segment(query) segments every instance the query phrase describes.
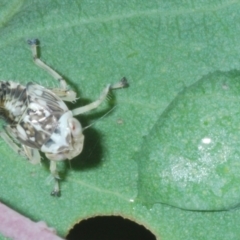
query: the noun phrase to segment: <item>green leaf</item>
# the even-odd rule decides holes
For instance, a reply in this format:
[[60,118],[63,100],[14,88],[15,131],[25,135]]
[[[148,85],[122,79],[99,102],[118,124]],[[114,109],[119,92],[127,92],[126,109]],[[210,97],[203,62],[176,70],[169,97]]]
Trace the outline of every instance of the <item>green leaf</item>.
[[[197,209],[191,197],[195,194],[199,196],[204,185],[200,185],[196,190],[188,192],[189,203],[184,206],[184,193],[179,196],[176,188],[166,193],[168,196],[153,197],[153,188],[161,194],[161,189],[151,187],[146,177],[150,200],[140,201],[137,195],[147,197],[139,183],[143,171],[140,167],[145,167],[150,153],[160,160],[156,147],[156,137],[151,147],[147,141],[155,127],[158,132],[162,129],[157,127],[165,113],[170,119],[174,110],[169,111],[169,106],[182,92],[195,94],[195,90],[189,90],[193,84],[200,84],[201,79],[217,76],[217,72],[221,71],[222,76],[229,76],[232,70],[238,70],[240,65],[240,31],[239,18],[240,4],[236,1],[141,1],[128,0],[78,1],[55,0],[51,1],[15,0],[0,2],[0,67],[2,80],[11,80],[25,84],[32,81],[47,87],[58,86],[51,77],[32,63],[31,52],[26,42],[27,39],[38,38],[41,44],[40,49],[41,58],[66,78],[69,85],[81,98],[77,103],[68,105],[71,109],[96,99],[106,84],[115,82],[126,76],[130,83],[130,88],[113,92],[112,101],[90,114],[79,117],[84,127],[94,121],[98,122],[84,132],[86,139],[83,152],[74,161],[62,163],[60,167],[62,180],[61,184],[62,196],[58,198],[50,197],[53,182],[49,182],[48,160],[44,160],[42,166],[32,165],[21,157],[14,154],[4,141],[0,141],[1,162],[0,169],[0,190],[2,202],[35,221],[43,220],[50,226],[54,227],[61,236],[65,236],[70,228],[78,221],[96,215],[121,215],[144,225],[154,233],[158,239],[237,239],[240,234],[239,225],[239,210],[216,212],[187,211],[167,205],[172,203],[176,206]],[[238,202],[239,190],[237,186],[238,177],[236,168],[233,182],[229,183],[227,191],[236,188],[235,195],[229,194],[229,199],[219,197],[220,202],[214,202],[206,206],[211,200],[215,201],[213,195],[202,202],[200,208],[211,209],[229,208]],[[237,163],[238,155],[237,143],[238,133],[237,125],[234,134],[236,141],[231,141],[235,150],[234,163]],[[237,113],[237,103],[227,100],[228,113]],[[225,175],[210,182],[213,188],[221,188],[221,181],[225,180]],[[118,106],[100,121],[96,120],[110,110],[111,105]],[[222,127],[227,135],[232,128],[224,123]],[[181,133],[186,126],[183,121],[178,126]],[[163,163],[168,164],[169,156],[164,155]],[[198,119],[195,110],[190,120]],[[165,144],[175,142],[169,136]],[[237,115],[229,118],[226,123],[236,119]],[[220,166],[216,166],[220,172],[226,171]],[[150,202],[165,202],[156,204],[149,206]],[[194,154],[194,148],[185,153]],[[166,125],[173,124],[165,120]],[[176,106],[181,115],[180,107]],[[154,169],[150,176],[156,173]],[[239,98],[234,95],[234,100]],[[144,147],[149,148],[144,152]]]

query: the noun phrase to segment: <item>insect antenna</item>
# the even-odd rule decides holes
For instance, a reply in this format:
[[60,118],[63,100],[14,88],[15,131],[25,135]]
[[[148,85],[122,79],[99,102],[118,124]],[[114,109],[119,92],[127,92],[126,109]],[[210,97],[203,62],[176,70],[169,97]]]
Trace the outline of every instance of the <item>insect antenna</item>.
[[115,105],[114,107],[113,107],[106,113],[97,120],[87,126],[82,129],[82,131],[83,131],[94,125],[95,123],[104,118],[113,111],[116,107]]

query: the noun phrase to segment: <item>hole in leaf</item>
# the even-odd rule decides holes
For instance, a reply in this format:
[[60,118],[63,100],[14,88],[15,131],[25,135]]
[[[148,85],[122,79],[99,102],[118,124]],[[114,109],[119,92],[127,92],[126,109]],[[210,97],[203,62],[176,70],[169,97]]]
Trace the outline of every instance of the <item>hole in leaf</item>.
[[91,219],[84,220],[74,226],[74,227],[69,233],[66,238],[68,240],[75,240],[79,239],[84,240],[156,240],[156,237],[148,230],[143,226],[136,223],[130,220],[117,216],[98,216],[100,217],[89,218]]

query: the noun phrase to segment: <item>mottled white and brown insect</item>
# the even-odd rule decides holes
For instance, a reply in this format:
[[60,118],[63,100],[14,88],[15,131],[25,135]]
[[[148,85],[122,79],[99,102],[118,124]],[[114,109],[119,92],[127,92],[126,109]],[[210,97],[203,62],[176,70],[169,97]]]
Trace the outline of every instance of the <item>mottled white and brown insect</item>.
[[85,106],[77,108],[73,110],[69,110],[64,101],[70,101],[72,102],[76,100],[76,93],[68,89],[65,80],[55,71],[40,60],[37,56],[37,39],[27,41],[31,47],[35,64],[44,69],[60,83],[60,88],[54,89],[49,89],[34,83],[30,82],[24,86],[18,83],[10,81],[0,81],[0,115],[7,123],[0,135],[9,145],[14,151],[28,159],[32,164],[40,163],[41,159],[39,151],[43,152],[50,161],[50,171],[55,180],[54,190],[50,193],[55,196],[60,196],[60,190],[58,181],[59,177],[57,169],[57,162],[66,159],[70,160],[80,154],[83,147],[84,137],[81,125],[78,120],[73,117],[74,116],[87,112],[98,107],[104,100],[111,89],[123,88],[128,86],[127,80],[124,78],[119,82],[115,84],[107,86],[97,100]]

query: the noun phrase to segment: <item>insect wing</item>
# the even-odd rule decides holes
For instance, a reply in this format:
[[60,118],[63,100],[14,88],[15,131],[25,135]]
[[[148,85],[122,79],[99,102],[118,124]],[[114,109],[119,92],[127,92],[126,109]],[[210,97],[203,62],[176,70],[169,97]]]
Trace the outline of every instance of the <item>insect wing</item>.
[[32,83],[28,83],[26,87],[27,89],[27,93],[29,97],[29,101],[32,102],[37,102],[39,103],[53,112],[63,112],[68,111],[68,109],[65,103],[56,95],[50,90],[41,86],[37,84]]
[[17,131],[17,139],[25,145],[29,147],[34,148],[41,149],[42,145],[49,139],[51,135],[58,126],[58,121],[64,112],[68,111],[68,109],[64,102],[53,93],[49,90],[39,85],[31,83],[27,84],[28,105],[25,112],[16,127]]

